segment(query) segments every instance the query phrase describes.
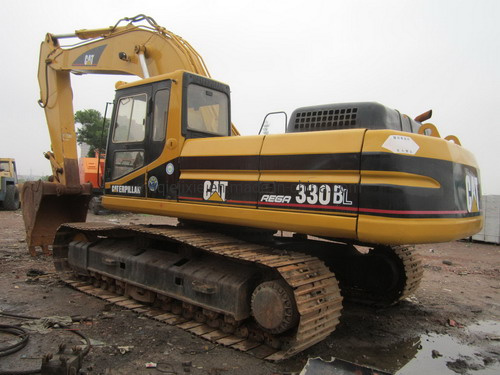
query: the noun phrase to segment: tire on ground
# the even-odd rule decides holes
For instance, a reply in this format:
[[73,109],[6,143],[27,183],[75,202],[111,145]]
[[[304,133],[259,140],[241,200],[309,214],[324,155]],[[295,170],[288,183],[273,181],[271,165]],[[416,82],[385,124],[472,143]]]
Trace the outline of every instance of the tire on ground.
[[19,193],[15,185],[7,185],[6,188],[6,193],[5,198],[3,202],[3,205],[4,209],[9,210],[15,210],[19,209],[20,206]]
[[100,201],[101,200],[97,197],[96,196],[92,197],[89,203],[89,210],[95,215],[99,215],[102,207]]

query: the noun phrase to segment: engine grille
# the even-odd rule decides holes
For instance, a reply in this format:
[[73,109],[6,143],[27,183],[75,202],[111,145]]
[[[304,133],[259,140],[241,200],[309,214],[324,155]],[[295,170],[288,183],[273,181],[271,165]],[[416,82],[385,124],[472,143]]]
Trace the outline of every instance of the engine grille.
[[305,111],[296,113],[294,124],[294,129],[303,129],[320,130],[318,129],[352,128],[356,127],[356,120],[358,108],[356,106],[351,108],[334,109],[311,111]]

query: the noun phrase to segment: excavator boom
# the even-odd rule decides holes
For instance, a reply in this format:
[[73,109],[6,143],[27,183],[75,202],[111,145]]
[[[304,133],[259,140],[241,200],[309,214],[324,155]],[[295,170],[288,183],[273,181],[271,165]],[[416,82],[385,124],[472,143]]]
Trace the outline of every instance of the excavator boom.
[[[188,43],[178,36],[157,25],[151,17],[138,16],[131,19],[123,19],[131,22],[126,26],[92,30],[77,30],[74,34],[58,35],[48,34],[41,45],[38,75],[40,90],[39,104],[45,109],[51,140],[52,152],[49,156],[53,170],[53,174],[56,181],[69,186],[78,185],[76,139],[75,132],[70,73],[81,74],[111,74],[132,75],[144,78],[160,75],[182,69],[204,76],[210,77],[202,58]],[[60,39],[74,37],[83,40],[82,44],[68,48],[60,47]],[[132,23],[148,19],[149,26],[137,26]]]

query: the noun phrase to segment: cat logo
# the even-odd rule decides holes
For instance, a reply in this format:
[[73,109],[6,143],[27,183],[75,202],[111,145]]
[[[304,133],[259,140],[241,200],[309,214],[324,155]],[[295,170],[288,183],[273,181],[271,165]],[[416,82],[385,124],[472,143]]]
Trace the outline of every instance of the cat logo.
[[97,66],[103,52],[107,45],[102,45],[97,47],[90,49],[86,51],[77,57],[73,62],[72,66],[77,66],[88,67]]
[[203,195],[203,199],[209,201],[213,201],[224,202],[226,199],[226,194],[228,183],[227,181],[205,181],[204,184]]
[[480,203],[479,182],[478,178],[474,174],[467,170],[465,177],[466,196],[467,208],[468,212],[478,212],[480,209]]
[[91,66],[95,64],[93,64],[94,56],[95,55],[85,55],[84,60],[84,65],[87,66]]

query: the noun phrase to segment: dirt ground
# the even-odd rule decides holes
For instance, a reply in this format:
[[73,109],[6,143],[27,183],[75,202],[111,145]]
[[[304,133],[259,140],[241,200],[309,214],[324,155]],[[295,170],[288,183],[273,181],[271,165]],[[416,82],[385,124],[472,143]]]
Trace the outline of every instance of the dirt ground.
[[[27,346],[20,351],[0,359],[0,375],[7,370],[26,370],[39,368],[44,354],[57,352],[59,343],[67,343],[69,347],[82,344],[81,339],[69,330],[80,330],[92,340],[93,348],[84,359],[82,369],[87,374],[226,374],[279,374],[300,373],[309,358],[320,357],[325,361],[335,357],[391,373],[406,374],[500,374],[500,247],[496,245],[464,242],[418,245],[417,250],[423,260],[425,271],[421,287],[414,296],[390,308],[380,309],[348,304],[344,306],[341,323],[327,339],[291,359],[278,363],[265,362],[247,354],[213,344],[174,327],[152,320],[77,291],[60,282],[54,272],[51,259],[43,256],[31,257],[27,251],[21,212],[0,211],[0,308],[1,312],[40,317],[55,316],[78,316],[87,318],[64,329],[50,329],[44,333],[32,332]],[[144,215],[120,214],[94,216],[89,214],[89,221],[107,221],[123,223],[171,223],[173,219]],[[0,333],[0,349],[15,341],[11,335]],[[0,315],[0,324],[20,324],[23,320]],[[157,368],[145,368],[148,362],[157,363]],[[42,276],[33,270],[44,271]]]

